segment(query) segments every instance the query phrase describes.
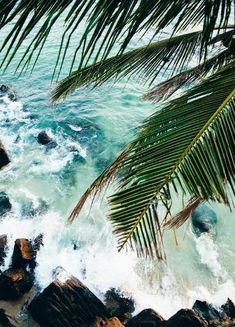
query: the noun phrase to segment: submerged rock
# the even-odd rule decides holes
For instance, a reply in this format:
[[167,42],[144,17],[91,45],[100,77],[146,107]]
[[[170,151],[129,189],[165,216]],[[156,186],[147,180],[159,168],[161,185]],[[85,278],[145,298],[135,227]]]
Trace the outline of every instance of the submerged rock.
[[29,291],[32,287],[33,286],[34,276],[29,272],[22,268],[9,268],[9,269],[0,274],[0,300],[15,300],[19,298]]
[[8,85],[4,84],[3,83],[0,87],[0,95],[4,95],[5,96],[6,94],[11,101],[16,101],[17,99],[17,97],[15,93]]
[[29,306],[29,311],[34,319],[39,323],[41,327],[72,327],[84,325],[88,325],[95,322],[97,317],[101,317],[103,318],[108,317],[108,312],[104,305],[92,292],[75,277],[68,275],[68,273],[61,268],[57,268],[55,276],[55,280],[40,294],[33,299]]
[[205,301],[201,301],[197,300],[194,304],[192,308],[192,309],[205,319],[208,321],[217,320],[223,319],[224,315],[222,312],[220,312],[217,310],[210,304]]
[[201,204],[193,211],[192,216],[192,223],[194,230],[197,234],[211,232],[209,231],[214,230],[217,222],[217,216],[215,212],[211,208],[204,204]]
[[163,324],[165,321],[163,317],[155,311],[152,309],[146,309],[142,311],[139,314],[134,317],[130,319],[126,325],[128,327],[142,327],[151,326],[158,327],[163,326]]
[[41,131],[38,135],[37,140],[38,138],[38,143],[43,145],[47,145],[50,148],[56,147],[57,146],[56,142],[52,140],[52,139],[45,131]]
[[1,169],[6,166],[10,163],[10,159],[4,147],[1,142],[0,140],[0,169]]
[[5,234],[3,235],[1,235],[0,238],[0,266],[4,264],[6,255],[7,243],[7,235]]
[[134,304],[134,300],[123,295],[119,290],[113,288],[109,290],[108,290],[105,295],[105,302],[106,308],[107,308],[110,315],[113,316],[117,317],[121,322],[124,322],[131,317],[131,313],[134,312],[135,308]]
[[9,198],[5,192],[0,192],[0,216],[4,215],[5,214],[11,210],[12,206],[10,202]]
[[164,327],[207,327],[208,325],[208,323],[194,311],[189,309],[181,309],[164,324]]

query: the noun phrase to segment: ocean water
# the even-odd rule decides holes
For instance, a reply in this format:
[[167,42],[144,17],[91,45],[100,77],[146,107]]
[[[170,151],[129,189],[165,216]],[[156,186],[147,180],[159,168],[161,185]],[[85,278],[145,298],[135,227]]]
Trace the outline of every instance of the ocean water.
[[[71,226],[67,222],[67,218],[79,198],[93,180],[111,160],[115,158],[124,146],[134,135],[134,130],[144,118],[156,110],[156,106],[145,102],[140,97],[147,88],[135,80],[121,81],[115,84],[111,83],[95,89],[88,88],[78,90],[65,101],[55,106],[50,103],[50,93],[55,84],[50,83],[59,43],[58,31],[63,30],[61,25],[49,38],[38,64],[32,74],[28,73],[21,76],[13,75],[16,65],[15,61],[1,76],[1,84],[9,84],[16,93],[19,99],[13,103],[6,97],[0,98],[0,137],[12,159],[12,163],[0,173],[0,189],[9,195],[12,205],[12,211],[0,219],[0,234],[8,233],[9,237],[9,249],[5,267],[9,265],[15,238],[21,237],[32,238],[43,232],[44,244],[37,256],[36,280],[40,288],[46,287],[52,279],[52,270],[58,266],[62,266],[70,273],[78,277],[96,294],[102,299],[106,291],[111,287],[117,287],[136,300],[136,311],[149,307],[155,309],[166,318],[173,314],[182,307],[191,307],[196,299],[206,300],[220,306],[229,297],[235,301],[235,256],[234,252],[235,240],[234,236],[235,224],[234,214],[222,205],[211,204],[218,216],[217,231],[216,238],[206,234],[197,238],[192,231],[190,221],[176,232],[177,242],[172,231],[167,232],[165,236],[167,263],[159,263],[149,260],[136,258],[135,254],[128,252],[117,253],[115,239],[112,234],[112,227],[105,217],[107,212],[107,201],[105,196],[99,199],[92,208],[87,204],[78,219]],[[59,146],[48,150],[37,142],[37,135],[42,130],[46,130]],[[68,68],[71,59],[68,55],[62,77]],[[0,42],[9,31],[5,29],[0,36]],[[180,203],[180,199],[175,199],[175,203]]]

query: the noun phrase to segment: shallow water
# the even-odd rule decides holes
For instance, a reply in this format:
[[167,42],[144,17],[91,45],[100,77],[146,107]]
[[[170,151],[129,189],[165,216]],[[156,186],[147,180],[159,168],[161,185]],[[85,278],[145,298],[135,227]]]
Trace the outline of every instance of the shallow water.
[[[1,76],[1,83],[9,83],[18,95],[18,102],[11,102],[7,97],[0,99],[0,137],[12,159],[11,165],[0,174],[0,191],[7,192],[13,205],[12,212],[0,220],[0,234],[7,233],[10,237],[10,246],[6,266],[8,265],[15,238],[20,237],[32,238],[40,233],[44,233],[44,245],[38,254],[38,265],[36,269],[37,282],[43,289],[52,279],[52,270],[58,265],[63,267],[86,283],[100,298],[111,287],[119,287],[135,298],[137,310],[151,306],[167,318],[182,307],[191,307],[195,299],[205,299],[218,305],[226,301],[227,296],[235,300],[235,269],[234,238],[235,222],[234,215],[222,205],[212,205],[218,214],[217,234],[215,238],[205,234],[198,238],[192,233],[190,223],[181,228],[177,233],[177,246],[172,232],[168,232],[165,238],[166,242],[167,263],[155,263],[142,259],[137,259],[133,253],[117,252],[114,238],[111,233],[112,227],[105,218],[107,210],[106,200],[96,202],[90,212],[88,204],[73,225],[67,225],[67,218],[79,197],[92,181],[134,135],[134,129],[142,120],[155,110],[154,106],[143,101],[140,97],[146,88],[133,80],[103,86],[94,90],[88,89],[78,90],[63,103],[56,106],[50,105],[51,77],[58,47],[58,38],[52,35],[48,42],[40,60],[33,73],[19,78],[12,75],[14,64]],[[37,142],[37,134],[45,129],[58,144],[57,148],[48,150]],[[76,243],[77,250],[73,250]]]

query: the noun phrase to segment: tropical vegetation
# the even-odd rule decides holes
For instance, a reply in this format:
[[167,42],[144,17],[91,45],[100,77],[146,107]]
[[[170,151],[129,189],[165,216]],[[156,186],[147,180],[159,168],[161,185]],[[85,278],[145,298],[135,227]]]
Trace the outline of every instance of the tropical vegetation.
[[[23,72],[28,69],[33,69],[39,59],[48,36],[60,17],[64,19],[64,31],[54,71],[53,78],[58,79],[72,41],[85,21],[85,28],[74,49],[68,76],[60,82],[53,92],[52,98],[55,102],[63,99],[79,87],[90,85],[97,86],[108,81],[132,76],[152,87],[143,97],[155,103],[168,100],[161,105],[161,109],[156,105],[156,112],[143,122],[134,140],[130,142],[114,162],[95,180],[82,197],[70,216],[71,221],[78,215],[89,196],[95,197],[116,178],[119,184],[117,191],[109,197],[110,211],[109,217],[114,226],[120,251],[128,244],[140,255],[161,259],[165,257],[163,247],[163,228],[176,228],[186,221],[195,207],[203,201],[218,201],[232,207],[235,190],[235,32],[234,1],[230,0],[57,0],[0,0],[0,28],[11,26],[9,34],[1,45],[1,51],[5,55],[0,68],[6,69],[29,36],[32,36],[19,61],[17,70]],[[178,215],[172,216],[172,200],[175,192],[185,199],[190,198]],[[138,39],[147,34],[150,40],[144,45],[138,46]],[[159,72],[165,73],[165,81],[158,83]]]

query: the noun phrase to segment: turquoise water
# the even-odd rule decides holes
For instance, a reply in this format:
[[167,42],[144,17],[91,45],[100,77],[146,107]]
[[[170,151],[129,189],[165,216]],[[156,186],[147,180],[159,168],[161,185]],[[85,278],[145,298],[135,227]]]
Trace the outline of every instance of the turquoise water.
[[[117,253],[115,240],[111,233],[112,227],[105,218],[107,210],[106,196],[97,201],[90,212],[88,204],[75,223],[69,226],[66,219],[79,198],[92,181],[134,135],[134,130],[142,120],[155,110],[154,106],[143,101],[141,97],[146,88],[137,81],[133,80],[107,84],[94,90],[88,89],[79,89],[63,103],[54,106],[50,105],[50,93],[52,89],[51,78],[60,38],[54,32],[48,41],[41,58],[33,73],[18,77],[12,74],[15,68],[14,62],[1,77],[1,83],[9,83],[18,95],[18,101],[14,103],[5,98],[0,101],[0,136],[12,159],[11,165],[0,174],[0,190],[8,193],[13,205],[12,212],[0,220],[0,234],[6,233],[10,235],[9,255],[5,266],[10,263],[10,255],[15,237],[34,237],[40,233],[44,233],[44,246],[38,254],[38,266],[36,270],[37,283],[43,288],[51,281],[53,269],[59,265],[81,279],[101,298],[106,290],[111,287],[119,287],[124,291],[133,296],[137,304],[137,310],[148,307],[154,308],[167,318],[181,307],[190,307],[196,299],[204,299],[219,304],[225,301],[227,296],[234,298],[235,285],[234,234],[235,221],[232,213],[222,206],[213,205],[218,215],[217,237],[213,238],[207,235],[196,238],[189,223],[177,232],[177,245],[171,231],[166,236],[167,265],[136,258],[132,253]],[[45,129],[58,144],[57,148],[47,150],[37,143],[37,134]],[[68,56],[62,76],[65,74],[70,62]],[[4,31],[0,36],[2,40],[8,31]],[[77,250],[73,249],[76,242]],[[177,198],[175,203],[181,203]]]

